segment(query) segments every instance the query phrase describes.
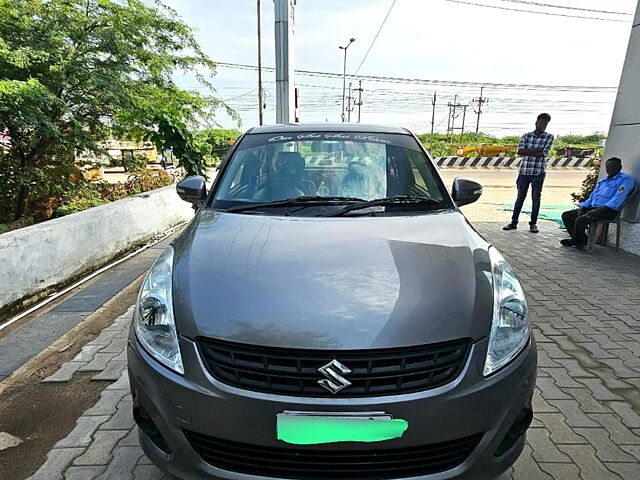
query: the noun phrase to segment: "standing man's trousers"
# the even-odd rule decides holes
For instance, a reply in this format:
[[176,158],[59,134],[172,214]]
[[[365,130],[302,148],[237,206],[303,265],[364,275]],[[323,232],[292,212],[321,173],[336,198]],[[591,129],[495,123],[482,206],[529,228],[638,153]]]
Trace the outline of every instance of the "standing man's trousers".
[[513,212],[511,224],[517,225],[520,214],[529,189],[529,185],[531,185],[532,193],[532,208],[530,225],[536,225],[540,208],[541,200],[541,194],[546,174],[545,172],[537,175],[527,175],[519,174],[516,183],[518,193]]

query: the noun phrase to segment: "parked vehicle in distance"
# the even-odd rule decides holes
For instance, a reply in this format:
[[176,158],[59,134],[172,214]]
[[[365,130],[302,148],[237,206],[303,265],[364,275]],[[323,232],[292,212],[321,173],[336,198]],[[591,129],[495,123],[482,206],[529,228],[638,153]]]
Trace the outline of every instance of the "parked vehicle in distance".
[[134,412],[145,452],[160,469],[182,479],[358,479],[494,479],[520,456],[532,417],[532,395],[536,377],[537,356],[524,291],[507,261],[469,225],[458,207],[478,200],[483,188],[471,180],[456,178],[450,195],[422,144],[406,129],[350,124],[297,125],[251,128],[230,150],[209,193],[202,177],[187,177],[176,186],[180,197],[200,207],[190,225],[160,256],[144,280],[136,305],[127,353]]

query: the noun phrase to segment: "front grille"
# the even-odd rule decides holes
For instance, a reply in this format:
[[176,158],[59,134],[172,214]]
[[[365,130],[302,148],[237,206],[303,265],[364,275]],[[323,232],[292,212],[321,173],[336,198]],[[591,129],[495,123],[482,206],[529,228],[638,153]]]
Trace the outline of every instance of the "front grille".
[[304,448],[279,448],[251,445],[217,439],[190,431],[185,431],[188,440],[204,461],[215,467],[225,470],[239,473],[280,478],[307,479],[340,479],[377,480],[434,474],[455,468],[466,460],[480,441],[482,434],[476,435],[441,443],[414,447],[378,450],[351,450],[347,449],[323,450]]
[[324,378],[317,369],[336,359],[352,371],[344,377],[353,384],[338,393],[339,397],[359,397],[402,394],[432,389],[449,383],[458,376],[465,364],[471,344],[469,339],[430,345],[383,349],[359,350],[316,350],[280,348],[248,345],[199,337],[197,342],[206,367],[212,376],[225,384],[254,391],[295,396],[329,397],[333,395],[317,383]]

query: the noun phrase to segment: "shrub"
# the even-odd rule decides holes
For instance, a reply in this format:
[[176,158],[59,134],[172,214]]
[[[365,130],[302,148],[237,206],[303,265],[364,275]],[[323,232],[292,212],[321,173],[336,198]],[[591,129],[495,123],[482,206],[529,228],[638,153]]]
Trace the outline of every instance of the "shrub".
[[601,163],[600,160],[592,159],[590,163],[591,169],[582,183],[581,189],[580,191],[571,193],[571,197],[576,204],[586,200],[591,194],[595,188],[597,184],[599,177]]
[[155,174],[149,171],[145,171],[135,175],[124,184],[128,194],[127,196],[130,196],[156,189],[169,185],[173,183],[172,177],[164,170],[158,170]]
[[68,190],[62,197],[62,205],[56,209],[56,216],[62,216],[81,211],[109,202],[102,196],[100,187],[101,183],[92,183],[84,181],[79,181],[73,188]]
[[127,171],[132,172],[142,172],[147,168],[149,161],[147,156],[141,153],[136,152],[132,155],[126,155],[124,164]]
[[132,176],[124,183],[111,184],[107,182],[101,182],[91,183],[84,181],[77,182],[75,186],[64,194],[62,200],[62,205],[56,209],[56,215],[63,216],[107,203],[136,195],[172,184],[172,178],[165,170],[160,170],[156,175],[148,170]]

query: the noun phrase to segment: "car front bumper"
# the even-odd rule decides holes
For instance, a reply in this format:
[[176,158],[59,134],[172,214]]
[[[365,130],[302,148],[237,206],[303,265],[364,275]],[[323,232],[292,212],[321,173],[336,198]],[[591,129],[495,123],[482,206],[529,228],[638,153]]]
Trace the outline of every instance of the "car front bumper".
[[[531,400],[535,383],[537,358],[534,338],[514,361],[488,379],[482,376],[487,346],[486,339],[473,345],[463,371],[453,383],[428,391],[394,396],[358,398],[320,398],[294,397],[252,392],[222,384],[209,375],[200,357],[196,344],[187,338],[179,338],[186,375],[182,377],[159,364],[140,346],[132,330],[128,346],[128,368],[134,403],[134,415],[140,427],[140,440],[146,454],[161,470],[183,479],[258,480],[300,478],[293,474],[264,475],[219,468],[206,462],[186,437],[185,430],[233,443],[273,449],[297,448],[276,439],[276,415],[284,411],[326,412],[336,415],[346,412],[382,412],[408,422],[408,428],[400,438],[372,443],[325,444],[300,447],[300,450],[329,451],[343,448],[383,454],[386,449],[401,449],[441,443],[478,435],[479,441],[468,457],[454,468],[436,473],[407,476],[390,474],[384,478],[435,480],[473,480],[492,479],[512,465],[521,453],[524,443],[523,431],[528,426],[531,416]],[[355,478],[345,473],[345,478]]]

